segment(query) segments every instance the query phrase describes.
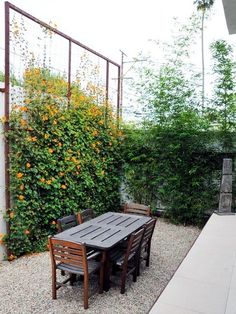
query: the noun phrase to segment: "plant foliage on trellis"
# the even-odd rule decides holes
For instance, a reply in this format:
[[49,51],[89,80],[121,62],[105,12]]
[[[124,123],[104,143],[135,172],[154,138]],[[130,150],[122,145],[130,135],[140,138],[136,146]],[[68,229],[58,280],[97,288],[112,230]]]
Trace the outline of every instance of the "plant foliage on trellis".
[[12,205],[6,218],[9,222],[10,230],[9,236],[5,237],[5,243],[13,255],[18,256],[24,253],[45,250],[48,235],[56,232],[56,220],[60,217],[89,207],[94,209],[95,213],[99,214],[108,210],[115,210],[119,204],[120,173],[119,168],[119,144],[122,134],[117,129],[116,122],[107,104],[96,105],[92,97],[85,94],[81,90],[79,84],[73,83],[70,104],[65,97],[67,92],[67,83],[63,77],[52,75],[46,68],[28,68],[24,75],[24,96],[23,105],[14,104],[10,119],[10,130],[7,136],[10,143],[10,166]]

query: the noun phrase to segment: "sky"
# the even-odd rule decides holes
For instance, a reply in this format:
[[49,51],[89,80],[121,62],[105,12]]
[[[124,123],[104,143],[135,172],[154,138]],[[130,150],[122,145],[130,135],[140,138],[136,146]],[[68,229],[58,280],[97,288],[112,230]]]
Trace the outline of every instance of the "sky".
[[[153,0],[48,0],[12,0],[11,3],[30,14],[47,23],[52,22],[57,25],[57,29],[61,31],[119,64],[121,61],[121,49],[126,55],[124,61],[128,61],[124,66],[124,72],[129,76],[129,61],[136,57],[141,50],[145,54],[152,53],[153,45],[150,40],[160,40],[167,41],[171,36],[173,28],[173,17],[177,17],[180,22],[186,22],[193,12],[196,12],[196,7],[193,0],[171,0],[167,1]],[[218,39],[225,39],[231,43],[236,43],[236,35],[229,35],[226,23],[223,9],[222,0],[215,0],[214,6],[212,10],[210,18],[207,22],[205,36],[205,44],[207,47],[211,41]],[[4,70],[4,1],[0,0],[0,70]],[[197,51],[195,56],[199,57],[199,69],[200,65],[201,47],[199,43],[199,55]],[[208,58],[206,54],[206,69],[209,65]],[[157,60],[160,56],[155,56]]]
[[[48,23],[50,21],[57,24],[57,28],[75,39],[115,61],[120,63],[120,50],[124,51],[131,60],[140,50],[144,51],[149,48],[148,39],[167,39],[171,33],[171,24],[173,17],[177,17],[183,21],[193,13],[197,9],[193,4],[193,0],[171,0],[167,1],[153,0],[66,0],[12,0],[11,3],[42,20]],[[214,13],[208,26],[207,35],[210,39],[230,37],[226,26],[222,4],[222,0],[215,0],[214,9]],[[4,1],[0,0],[0,14],[1,28],[3,31],[4,25]],[[1,36],[0,48],[4,46],[3,36]],[[231,35],[235,39],[235,35]]]

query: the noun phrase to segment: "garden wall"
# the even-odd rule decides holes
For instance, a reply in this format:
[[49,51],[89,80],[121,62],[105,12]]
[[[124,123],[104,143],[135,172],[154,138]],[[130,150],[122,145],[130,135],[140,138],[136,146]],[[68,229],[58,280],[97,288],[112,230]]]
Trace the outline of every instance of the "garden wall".
[[[2,234],[6,234],[6,223],[4,219],[4,215],[6,210],[5,201],[5,169],[4,148],[4,139],[3,130],[3,126],[1,123],[0,128],[1,128],[0,137],[0,239]],[[4,93],[0,92],[0,117],[4,117]],[[0,243],[0,261],[4,259],[5,251],[5,250],[4,246]],[[4,84],[0,82],[0,88],[4,88]]]

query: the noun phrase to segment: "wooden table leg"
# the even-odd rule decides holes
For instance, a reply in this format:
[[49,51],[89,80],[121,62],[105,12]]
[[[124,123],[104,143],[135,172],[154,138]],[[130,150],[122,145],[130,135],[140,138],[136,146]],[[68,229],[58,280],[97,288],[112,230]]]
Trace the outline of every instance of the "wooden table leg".
[[103,255],[104,269],[104,291],[108,291],[110,287],[110,268],[109,257],[109,253],[107,251],[103,251]]

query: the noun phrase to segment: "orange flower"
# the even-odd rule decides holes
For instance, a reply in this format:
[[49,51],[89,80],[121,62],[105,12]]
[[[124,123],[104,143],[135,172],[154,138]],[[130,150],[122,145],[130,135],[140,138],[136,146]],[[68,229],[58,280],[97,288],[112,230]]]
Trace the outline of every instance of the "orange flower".
[[25,105],[26,104],[29,104],[31,101],[31,99],[28,99],[28,98],[24,100]]
[[46,182],[49,186],[51,184],[52,180],[47,180]]
[[7,118],[4,116],[0,119],[2,123],[3,123],[7,122]]
[[66,185],[62,184],[61,187],[62,189],[66,189],[67,188]]
[[12,254],[9,256],[8,255],[8,260],[11,261],[17,258],[17,257]]
[[48,139],[49,137],[48,133],[47,135],[46,133],[44,136],[45,139]]
[[25,230],[24,233],[25,234],[27,235],[31,233],[30,232],[29,230]]
[[82,102],[83,101],[85,100],[85,97],[82,95],[80,95],[79,98]]
[[51,222],[52,225],[56,225],[56,222],[54,221]]
[[41,70],[39,68],[35,68],[34,71],[36,75],[37,75],[41,74]]
[[49,116],[46,115],[42,116],[42,120],[45,121],[49,120],[48,119],[48,117]]
[[45,178],[41,178],[40,181],[40,182],[44,183],[45,182]]
[[2,233],[0,233],[0,244],[3,244],[4,240],[3,242],[4,234]]
[[81,167],[82,166],[78,165],[76,167],[79,171]]
[[21,189],[19,190],[24,190],[24,184],[21,184],[19,188]]
[[26,164],[27,169],[28,168],[32,167],[31,166],[31,165],[28,161]]
[[76,158],[74,157],[72,157],[71,160],[73,163],[77,163],[78,162]]
[[41,83],[42,86],[46,86],[46,82],[44,78]]
[[37,137],[31,137],[31,141],[34,142],[38,141],[37,140]]
[[20,179],[23,177],[23,173],[19,172],[18,174],[17,172],[17,178]]
[[15,110],[19,108],[20,106],[16,104],[12,104],[12,106],[11,106],[13,110]]
[[27,125],[27,121],[25,119],[21,119],[20,122],[21,126],[23,126]]
[[12,220],[14,217],[14,212],[10,212],[9,216]]
[[93,137],[94,136],[97,136],[98,135],[98,131],[96,130],[92,132]]
[[51,153],[51,154],[55,151],[51,148],[48,149],[49,153]]
[[25,112],[29,109],[27,107],[23,106],[21,107],[20,108],[21,111],[25,111]]
[[53,122],[54,125],[57,125],[57,121],[55,119]]
[[24,200],[25,197],[23,195],[19,195],[18,198],[20,201]]
[[59,142],[58,145],[60,148],[62,145],[62,143]]

